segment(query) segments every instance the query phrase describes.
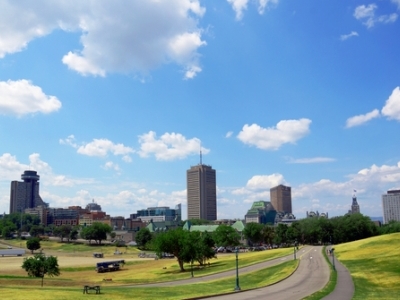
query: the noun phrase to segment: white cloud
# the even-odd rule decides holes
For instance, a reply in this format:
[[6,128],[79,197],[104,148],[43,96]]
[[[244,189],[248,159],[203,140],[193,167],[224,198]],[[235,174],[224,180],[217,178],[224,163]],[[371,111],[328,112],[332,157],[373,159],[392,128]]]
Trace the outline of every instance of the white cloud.
[[116,156],[123,155],[125,161],[127,160],[126,155],[135,152],[132,148],[125,146],[122,143],[116,144],[111,141],[107,139],[94,139],[93,141],[85,145],[81,146],[77,149],[77,153],[90,156],[105,157],[110,153]]
[[[240,21],[243,17],[243,11],[247,9],[247,6],[249,2],[249,0],[227,0],[228,2],[232,7],[236,14],[236,19]],[[258,4],[258,10],[259,14],[263,14],[265,10],[270,4],[274,5],[278,4],[279,0],[256,0],[258,1],[254,1]]]
[[276,150],[280,148],[283,144],[290,143],[294,144],[298,140],[306,136],[309,132],[309,127],[311,123],[311,120],[303,118],[298,120],[284,120],[277,123],[276,127],[270,128],[263,128],[256,124],[248,125],[249,124],[244,125],[242,131],[238,134],[237,138],[246,144],[252,145],[264,150]]
[[348,118],[346,122],[346,128],[350,128],[352,127],[359,126],[375,118],[381,117],[378,109],[374,109],[374,110],[364,115],[359,115]]
[[73,147],[74,148],[78,148],[78,144],[75,142],[75,138],[74,135],[71,135],[69,136],[65,139],[61,139],[60,138],[59,143],[63,145],[68,145]]
[[357,32],[353,31],[350,33],[345,35],[341,35],[340,38],[343,42],[344,41],[352,37],[359,36],[359,34]]
[[232,130],[231,132],[230,130],[229,132],[227,132],[225,136],[226,138],[230,138],[233,134]]
[[295,159],[291,158],[287,161],[290,163],[299,164],[304,164],[321,163],[332,162],[336,160],[334,158],[324,157],[314,157],[312,158],[305,158]]
[[25,170],[33,170],[37,171],[41,178],[40,182],[48,186],[67,186],[69,187],[84,184],[92,183],[94,181],[91,179],[78,179],[70,178],[64,175],[55,174],[49,164],[41,159],[39,153],[34,153],[29,156],[29,164],[24,164],[18,161],[16,157],[11,155],[10,153],[4,153],[0,158],[0,179],[7,181],[20,180],[21,176]]
[[357,20],[365,21],[362,23],[368,28],[370,28],[374,26],[376,22],[381,23],[392,23],[396,21],[398,16],[396,13],[388,14],[390,15],[385,15],[375,16],[375,13],[377,9],[378,8],[376,4],[371,4],[367,5],[361,5],[357,7],[356,8],[353,15]]
[[155,132],[151,131],[139,136],[139,142],[141,145],[141,149],[139,153],[140,157],[147,157],[151,154],[154,154],[157,160],[167,160],[182,159],[190,155],[199,154],[201,148],[203,154],[209,153],[209,149],[201,147],[201,142],[198,138],[186,139],[182,134],[176,133],[165,133],[158,139]]
[[111,141],[107,139],[93,139],[93,141],[80,146],[77,142],[74,135],[70,135],[65,139],[60,139],[59,143],[64,145],[68,145],[76,149],[77,149],[77,153],[89,156],[106,157],[110,153],[116,156],[122,156],[122,160],[126,162],[131,162],[132,158],[128,155],[135,152],[132,148],[124,145],[120,143],[116,144]]
[[42,113],[46,114],[54,112],[61,108],[61,102],[54,96],[49,96],[44,93],[40,87],[33,85],[30,81],[22,79],[15,81],[9,80],[5,82],[0,80],[0,114],[8,114],[22,116],[27,114]]
[[278,173],[274,173],[276,174],[266,175],[257,175],[253,176],[247,183],[245,187],[251,190],[267,190],[280,184],[285,184],[284,176]]
[[391,1],[395,4],[397,4],[399,11],[400,9],[400,0],[393,0]]
[[400,87],[396,87],[393,91],[391,95],[390,95],[381,111],[383,115],[390,119],[394,119],[400,121]]
[[91,75],[104,77],[106,73],[104,69],[99,68],[95,63],[91,62],[89,58],[85,58],[76,53],[68,52],[69,53],[62,58],[62,62],[67,65],[70,69],[77,71],[79,73],[84,76]]
[[121,170],[118,164],[117,164],[113,162],[109,161],[105,163],[103,167],[106,170],[113,170],[117,172],[118,174]]
[[198,60],[198,48],[207,44],[201,38],[202,30],[198,26],[198,20],[205,14],[205,8],[201,6],[199,0],[139,1],[125,1],[121,0],[105,1],[82,1],[78,0],[64,1],[52,1],[38,0],[33,2],[5,1],[0,2],[0,28],[8,28],[0,32],[0,58],[7,54],[23,50],[34,39],[48,35],[53,31],[59,29],[69,32],[73,31],[81,33],[80,41],[83,47],[79,50],[72,49],[62,58],[63,64],[83,75],[104,76],[110,72],[145,74],[160,65],[166,63],[175,63],[181,66],[185,71],[185,78],[193,78],[201,69]]

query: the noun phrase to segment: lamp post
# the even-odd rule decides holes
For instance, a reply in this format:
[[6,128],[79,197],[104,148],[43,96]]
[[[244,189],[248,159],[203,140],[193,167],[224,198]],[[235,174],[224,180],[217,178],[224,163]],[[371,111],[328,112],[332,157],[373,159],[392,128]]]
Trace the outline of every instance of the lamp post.
[[234,290],[236,291],[240,291],[241,290],[239,284],[239,279],[238,264],[238,253],[239,251],[237,247],[236,248],[236,252],[235,250],[236,256],[236,285]]
[[334,252],[334,248],[331,248],[332,260],[332,262],[333,270],[336,271],[335,267]]
[[294,260],[296,260],[296,254],[297,240],[295,240],[294,245]]

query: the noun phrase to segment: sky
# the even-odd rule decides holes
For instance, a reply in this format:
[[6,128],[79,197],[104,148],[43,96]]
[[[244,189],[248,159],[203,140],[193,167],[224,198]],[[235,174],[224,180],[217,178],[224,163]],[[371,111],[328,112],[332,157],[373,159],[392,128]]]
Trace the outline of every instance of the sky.
[[330,217],[344,215],[350,209],[353,195],[357,196],[362,214],[375,217],[382,216],[381,195],[400,186],[400,0],[322,0],[206,0],[99,0],[95,1],[3,0],[0,4],[0,212],[9,213],[10,181],[20,180],[24,170],[36,170],[40,176],[40,196],[52,207],[84,206],[94,200],[111,216],[126,216],[148,207],[182,205],[182,217],[186,220],[186,170],[200,163],[200,148],[203,163],[214,167],[217,175],[217,214],[219,219],[243,218],[254,201],[269,201],[269,188],[282,184],[292,187],[292,210],[297,219],[305,218],[307,210],[328,213]]

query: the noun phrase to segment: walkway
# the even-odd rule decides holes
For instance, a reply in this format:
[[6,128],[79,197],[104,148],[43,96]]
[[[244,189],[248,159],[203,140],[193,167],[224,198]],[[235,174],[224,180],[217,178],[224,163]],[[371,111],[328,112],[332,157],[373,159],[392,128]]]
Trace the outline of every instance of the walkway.
[[338,300],[336,299],[345,300],[349,300],[353,297],[355,290],[354,284],[351,276],[349,272],[343,264],[338,261],[335,256],[335,267],[337,271],[337,283],[333,292],[327,296],[322,299],[325,300]]

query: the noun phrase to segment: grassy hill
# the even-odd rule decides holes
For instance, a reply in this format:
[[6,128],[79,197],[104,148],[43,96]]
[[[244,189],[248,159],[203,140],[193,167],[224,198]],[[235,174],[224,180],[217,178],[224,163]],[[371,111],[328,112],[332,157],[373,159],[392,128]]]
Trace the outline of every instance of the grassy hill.
[[384,235],[335,246],[335,253],[337,257],[349,270],[354,282],[356,291],[353,299],[400,299],[400,233]]

